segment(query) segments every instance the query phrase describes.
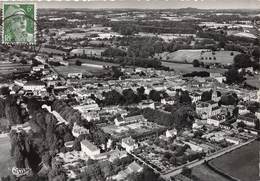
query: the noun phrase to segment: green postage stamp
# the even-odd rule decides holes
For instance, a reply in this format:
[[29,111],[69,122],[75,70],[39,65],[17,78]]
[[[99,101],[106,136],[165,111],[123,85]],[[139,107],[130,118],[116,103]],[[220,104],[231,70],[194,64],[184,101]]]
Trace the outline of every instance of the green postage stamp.
[[28,44],[35,45],[36,43],[36,11],[35,4],[29,3],[5,3],[3,4],[2,15],[3,20],[2,23],[3,23],[2,30],[2,43],[5,44]]

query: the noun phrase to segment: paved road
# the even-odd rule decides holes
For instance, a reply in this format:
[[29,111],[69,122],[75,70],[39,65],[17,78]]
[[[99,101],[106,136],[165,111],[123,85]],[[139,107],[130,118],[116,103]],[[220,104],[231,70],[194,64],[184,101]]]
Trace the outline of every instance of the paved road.
[[172,171],[166,174],[161,174],[161,177],[165,179],[166,180],[170,180],[170,177],[175,176],[181,173],[182,172],[182,168],[185,166],[189,168],[192,168],[199,165],[205,163],[203,162],[208,161],[216,158],[232,151],[248,144],[254,141],[256,139],[252,139],[254,140],[251,140],[241,144],[233,146],[227,149],[216,152],[208,156],[201,160],[196,160],[192,162],[190,162],[179,167],[178,167]]

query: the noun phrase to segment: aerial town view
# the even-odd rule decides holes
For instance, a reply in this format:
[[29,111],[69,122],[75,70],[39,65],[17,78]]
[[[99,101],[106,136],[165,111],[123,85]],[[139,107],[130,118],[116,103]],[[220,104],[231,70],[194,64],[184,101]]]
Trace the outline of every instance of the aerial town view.
[[1,181],[260,181],[260,0],[146,0],[38,1],[0,1],[1,12],[0,25],[0,176]]

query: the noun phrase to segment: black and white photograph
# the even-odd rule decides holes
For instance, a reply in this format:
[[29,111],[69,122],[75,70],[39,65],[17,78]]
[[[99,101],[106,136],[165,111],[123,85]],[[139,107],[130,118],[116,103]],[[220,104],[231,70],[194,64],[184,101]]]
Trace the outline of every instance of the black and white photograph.
[[0,181],[260,181],[260,0],[11,0],[0,0],[0,147]]

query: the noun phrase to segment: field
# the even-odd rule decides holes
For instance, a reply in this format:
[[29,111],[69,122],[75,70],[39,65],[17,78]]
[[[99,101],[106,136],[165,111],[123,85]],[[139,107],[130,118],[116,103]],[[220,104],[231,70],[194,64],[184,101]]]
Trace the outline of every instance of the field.
[[215,159],[210,162],[213,166],[234,177],[244,181],[255,181],[259,179],[259,167],[258,169],[259,161],[259,141],[255,141],[246,146],[242,147],[239,149]]
[[229,180],[215,172],[209,168],[205,165],[204,164],[193,168],[192,171],[192,175],[193,175],[197,178],[199,178],[199,181],[229,181]]
[[97,75],[95,76],[101,75],[106,73],[110,70],[105,70],[100,68],[85,66],[84,65],[80,66],[72,65],[68,65],[70,66],[63,66],[55,67],[56,72],[57,71],[65,77],[67,77],[68,73],[81,73],[86,76],[87,76]]
[[0,146],[1,144],[0,149],[0,177],[5,176],[7,176],[9,174],[8,167],[9,167],[11,162],[10,151],[10,146],[9,137],[3,137],[5,138],[0,138]]
[[78,59],[81,63],[82,62],[83,65],[85,63],[90,64],[100,65],[107,66],[119,66],[119,64],[112,63],[108,62],[96,61],[88,59],[79,58],[75,58],[73,59],[69,59],[68,62],[72,64],[74,64]]
[[[233,63],[233,59],[235,55],[239,54],[239,52],[234,51],[216,51],[214,52],[215,54],[211,51],[193,50],[180,50],[170,53],[163,53],[161,56],[162,60],[164,60],[176,62],[183,62],[192,63],[194,59],[196,59],[202,62],[207,63],[214,63],[227,64],[231,64]],[[231,52],[234,54],[232,55],[231,56]]]
[[162,65],[173,69],[177,72],[180,73],[190,73],[194,71],[205,71],[215,73],[220,72],[218,73],[222,73],[226,72],[226,69],[216,68],[218,69],[209,69],[198,67],[193,67],[193,65],[192,64],[176,63],[166,62],[162,62]]
[[40,52],[46,53],[50,53],[62,55],[65,55],[66,53],[67,52],[55,49],[43,47],[41,47]]

